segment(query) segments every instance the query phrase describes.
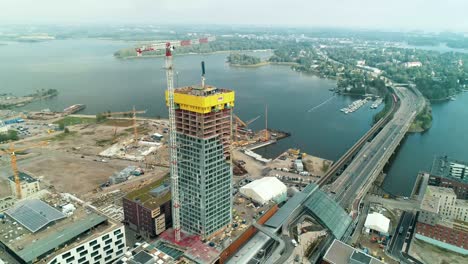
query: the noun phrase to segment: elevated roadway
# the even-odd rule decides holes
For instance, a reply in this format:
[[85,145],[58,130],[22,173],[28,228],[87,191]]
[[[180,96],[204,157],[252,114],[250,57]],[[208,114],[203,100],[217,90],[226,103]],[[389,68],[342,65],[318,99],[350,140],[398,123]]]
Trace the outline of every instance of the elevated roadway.
[[386,125],[377,135],[374,139],[364,145],[347,168],[343,172],[337,180],[332,184],[330,188],[335,200],[344,208],[352,211],[356,211],[357,201],[364,195],[383,169],[383,168],[393,154],[408,130],[415,117],[424,105],[424,99],[412,91],[406,88],[398,87],[394,89],[400,100],[400,107],[395,112],[392,119]]

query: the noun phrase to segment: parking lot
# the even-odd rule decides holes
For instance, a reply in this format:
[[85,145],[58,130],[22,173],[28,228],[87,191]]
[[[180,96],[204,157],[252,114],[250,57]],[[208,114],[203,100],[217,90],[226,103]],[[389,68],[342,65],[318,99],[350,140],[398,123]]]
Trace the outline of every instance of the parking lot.
[[44,135],[55,132],[58,128],[57,124],[52,124],[42,121],[31,120],[27,120],[26,122],[17,123],[13,124],[10,125],[10,130],[14,130],[18,132],[18,136],[22,139],[35,136]]

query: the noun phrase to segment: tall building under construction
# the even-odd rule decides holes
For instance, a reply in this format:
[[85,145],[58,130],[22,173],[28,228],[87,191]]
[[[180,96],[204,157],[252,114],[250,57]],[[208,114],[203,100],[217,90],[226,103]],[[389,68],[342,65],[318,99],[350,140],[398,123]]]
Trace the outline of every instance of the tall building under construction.
[[[234,90],[222,89],[202,84],[201,86],[194,86],[179,88],[174,90],[175,118],[177,133],[177,148],[180,203],[180,221],[182,230],[194,234],[198,234],[203,238],[207,238],[228,226],[232,220],[232,172],[230,148],[232,131],[231,127],[234,102]],[[168,96],[166,91],[166,102]]]

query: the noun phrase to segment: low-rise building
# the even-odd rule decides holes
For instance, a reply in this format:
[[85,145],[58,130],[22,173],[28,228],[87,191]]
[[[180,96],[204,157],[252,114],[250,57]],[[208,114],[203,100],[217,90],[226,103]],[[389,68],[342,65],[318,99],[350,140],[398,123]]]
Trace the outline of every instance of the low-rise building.
[[438,207],[438,213],[445,217],[461,221],[468,222],[468,201],[464,200],[457,199],[457,197],[453,189],[449,188],[432,186],[428,186],[426,190],[425,198],[426,200],[426,196],[430,196],[434,197],[439,198]]
[[464,161],[460,161],[447,156],[436,156],[433,163],[431,170],[431,174],[434,175],[445,177],[445,178],[456,179],[462,182],[468,183],[468,162]]
[[[453,189],[440,187],[428,186],[425,193],[424,198],[421,203],[421,210],[417,220],[415,232],[415,238],[426,242],[464,255],[468,255],[468,224],[466,220],[462,221],[456,218],[464,217],[460,212],[464,210],[462,205],[460,208],[460,202],[466,206],[466,201],[457,201]],[[466,210],[464,213],[466,215]]]
[[302,160],[298,159],[294,161],[294,167],[296,171],[300,172],[304,171],[304,168]]
[[138,233],[147,238],[153,238],[172,226],[172,216],[171,197],[170,186],[166,178],[161,180],[158,180],[128,194],[123,198],[124,218],[125,223],[133,230]]
[[45,201],[37,199],[29,199],[18,202],[15,206],[7,210],[0,231],[0,245],[6,253],[20,263],[46,263],[50,264],[69,263],[75,264],[96,263],[103,264],[112,262],[122,256],[126,250],[126,245],[124,227],[121,223],[114,222],[91,207],[81,207],[78,203],[74,204],[75,209],[72,214],[66,215],[61,212],[63,205],[73,204],[68,196],[53,194],[47,197]]
[[[19,177],[21,189],[21,198],[25,198],[35,193],[39,192],[40,188],[39,181],[28,174],[23,172],[19,172]],[[9,182],[11,193],[16,197],[18,197],[14,176],[9,176]]]

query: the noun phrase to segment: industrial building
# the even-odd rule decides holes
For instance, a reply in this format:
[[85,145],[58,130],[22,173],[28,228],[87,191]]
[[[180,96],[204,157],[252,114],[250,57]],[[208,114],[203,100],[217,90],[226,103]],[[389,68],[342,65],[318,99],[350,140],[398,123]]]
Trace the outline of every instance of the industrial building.
[[287,199],[287,186],[275,177],[265,177],[260,179],[253,181],[239,189],[239,192],[246,197],[251,199],[255,202],[260,205],[273,201],[277,203],[281,203]]
[[0,245],[2,249],[19,263],[34,263],[38,262],[51,264],[66,263],[80,264],[87,263],[109,263],[117,259],[125,253],[126,247],[124,228],[122,224],[114,222],[90,207],[83,208],[71,195],[50,194],[45,200],[33,199],[23,200],[5,212],[5,217],[0,226]]
[[371,256],[363,251],[353,248],[353,247],[335,239],[324,255],[322,263],[329,264],[383,264],[383,262],[376,258]]
[[[183,231],[199,235],[203,238],[207,238],[229,226],[232,221],[232,169],[230,152],[232,131],[232,113],[234,105],[234,91],[202,84],[201,86],[193,86],[174,89],[175,117],[177,144],[178,189],[180,194],[180,224]],[[168,95],[166,91],[166,99],[168,104]]]
[[149,238],[153,238],[160,234],[168,228],[172,226],[171,195],[170,186],[166,178],[149,184],[140,189],[128,193],[123,199],[124,221],[130,228],[144,237]]
[[[39,192],[40,188],[39,181],[28,174],[23,172],[19,172],[20,185],[21,189],[21,198],[25,198],[35,193]],[[9,184],[11,192],[15,197],[19,197],[18,196],[16,189],[16,185],[15,181],[14,176],[9,176]]]

